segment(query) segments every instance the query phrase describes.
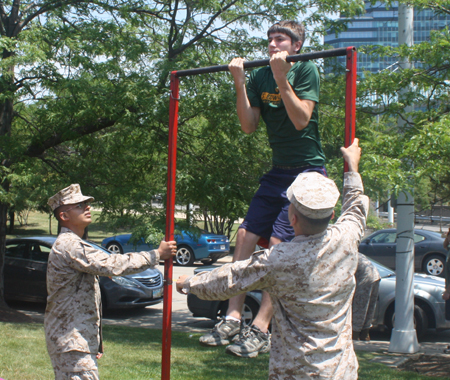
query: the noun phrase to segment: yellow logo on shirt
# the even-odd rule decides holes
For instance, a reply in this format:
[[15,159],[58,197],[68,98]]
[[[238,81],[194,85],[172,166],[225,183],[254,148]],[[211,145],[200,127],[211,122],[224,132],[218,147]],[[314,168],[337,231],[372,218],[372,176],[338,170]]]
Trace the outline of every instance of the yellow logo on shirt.
[[263,103],[271,103],[275,105],[277,105],[281,103],[281,94],[279,94],[279,91],[278,86],[275,90],[276,94],[272,94],[267,92],[263,92],[261,95],[261,100],[262,98]]

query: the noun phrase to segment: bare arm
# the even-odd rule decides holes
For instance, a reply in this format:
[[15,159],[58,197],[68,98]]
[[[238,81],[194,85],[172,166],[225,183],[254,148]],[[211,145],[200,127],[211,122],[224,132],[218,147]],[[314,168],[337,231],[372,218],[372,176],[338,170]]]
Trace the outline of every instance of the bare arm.
[[361,149],[359,146],[359,139],[355,138],[352,144],[347,148],[341,147],[341,153],[342,153],[345,160],[348,164],[349,170],[351,172],[358,172],[358,168],[361,155]]
[[241,58],[234,58],[229,65],[229,70],[233,76],[236,90],[237,99],[236,103],[237,113],[241,124],[241,128],[247,135],[256,131],[260,116],[260,109],[257,107],[252,107],[247,96],[245,81],[244,67],[243,64],[244,60]]
[[272,55],[270,62],[273,74],[279,90],[288,115],[297,130],[301,130],[307,127],[311,118],[316,102],[305,99],[299,99],[287,79],[287,74],[291,68],[291,64],[285,60],[289,53],[285,52],[280,52]]

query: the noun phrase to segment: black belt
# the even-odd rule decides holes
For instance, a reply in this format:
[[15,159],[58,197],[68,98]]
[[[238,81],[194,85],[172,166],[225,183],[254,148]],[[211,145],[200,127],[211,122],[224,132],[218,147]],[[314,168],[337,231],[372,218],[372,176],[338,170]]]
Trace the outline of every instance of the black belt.
[[286,170],[290,170],[297,169],[305,168],[308,166],[291,166],[277,165],[273,165],[274,168]]

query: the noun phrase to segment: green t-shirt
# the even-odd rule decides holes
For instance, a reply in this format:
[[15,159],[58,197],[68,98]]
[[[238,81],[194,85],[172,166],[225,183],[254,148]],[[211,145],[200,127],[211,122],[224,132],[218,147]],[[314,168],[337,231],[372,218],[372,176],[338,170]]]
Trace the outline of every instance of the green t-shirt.
[[260,108],[262,117],[266,125],[270,144],[273,154],[273,164],[288,166],[324,166],[325,156],[322,149],[318,128],[318,109],[320,80],[318,70],[314,63],[307,61],[305,62],[296,62],[287,74],[287,78],[299,99],[306,99],[316,102],[310,121],[307,127],[300,131],[296,130],[294,125],[289,118],[285,108],[271,70],[270,66],[254,70],[251,74],[247,86],[247,93],[251,106]]

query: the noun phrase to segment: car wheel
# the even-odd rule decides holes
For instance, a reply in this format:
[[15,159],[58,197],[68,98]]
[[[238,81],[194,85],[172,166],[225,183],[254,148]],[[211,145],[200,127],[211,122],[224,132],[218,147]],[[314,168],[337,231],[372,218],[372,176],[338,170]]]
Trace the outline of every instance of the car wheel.
[[[428,319],[426,313],[420,306],[416,305],[414,307],[414,325],[418,339],[421,339],[425,334],[428,328]],[[395,304],[392,304],[388,309],[386,313],[385,322],[388,329],[391,330],[393,329],[395,318]]]
[[445,257],[440,255],[435,254],[428,256],[424,261],[423,265],[423,269],[426,274],[431,275],[442,277],[444,277],[444,275]]
[[106,249],[111,252],[115,254],[124,254],[122,246],[118,243],[117,242],[113,242],[108,244],[107,243]]
[[241,317],[241,318],[244,322],[247,325],[251,325],[252,322],[256,316],[259,310],[260,306],[253,298],[246,296],[242,310]]
[[175,262],[177,265],[184,266],[192,266],[195,260],[195,256],[193,251],[190,247],[186,246],[179,246],[176,253],[175,258]]

